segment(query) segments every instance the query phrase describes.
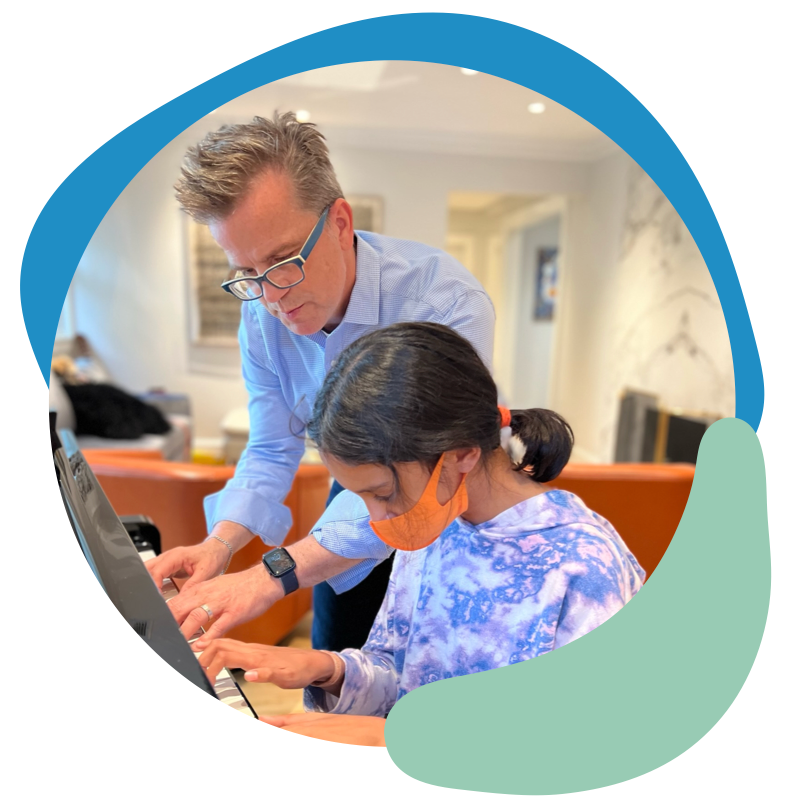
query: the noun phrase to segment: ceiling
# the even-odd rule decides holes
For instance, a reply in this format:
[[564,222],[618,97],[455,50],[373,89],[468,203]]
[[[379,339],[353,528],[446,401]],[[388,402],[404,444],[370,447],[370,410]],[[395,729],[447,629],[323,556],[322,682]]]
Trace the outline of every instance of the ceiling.
[[[211,117],[229,122],[270,114],[275,110],[307,110],[331,142],[364,147],[575,160],[594,160],[616,149],[610,139],[576,114],[520,85],[486,74],[464,75],[457,67],[421,62],[383,61],[339,65],[292,76],[258,88],[211,112]],[[529,103],[542,101],[547,109],[539,115],[526,110]]]

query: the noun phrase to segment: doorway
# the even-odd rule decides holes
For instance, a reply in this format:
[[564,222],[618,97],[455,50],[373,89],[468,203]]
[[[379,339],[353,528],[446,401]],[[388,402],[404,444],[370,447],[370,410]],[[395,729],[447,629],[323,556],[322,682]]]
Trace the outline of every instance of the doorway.
[[552,407],[552,376],[559,294],[561,288],[562,244],[565,204],[563,198],[466,191],[449,193],[446,251],[455,257],[482,283],[492,300],[496,311],[496,324],[492,370],[502,401],[513,408]]

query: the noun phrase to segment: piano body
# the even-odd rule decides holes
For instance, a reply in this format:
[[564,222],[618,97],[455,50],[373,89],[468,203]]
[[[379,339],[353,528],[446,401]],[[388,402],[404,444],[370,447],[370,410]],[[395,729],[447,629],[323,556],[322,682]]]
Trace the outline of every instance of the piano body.
[[[252,717],[258,716],[248,701],[229,670],[225,668],[218,673],[213,687],[218,699],[233,708]],[[179,593],[176,585],[169,579],[165,579],[161,591],[163,598],[166,602]],[[144,562],[155,554],[153,550],[151,551],[141,551],[140,555]],[[204,631],[200,629],[190,640],[190,644],[203,635]]]
[[255,713],[229,672],[225,670],[219,673],[214,687],[208,679],[188,641],[184,638],[165,601],[178,592],[170,580],[165,581],[160,593],[145,567],[143,558],[153,554],[153,550],[138,550],[120,520],[83,456],[71,431],[55,431],[55,412],[50,412],[51,440],[57,481],[70,522],[87,561],[107,595],[127,622],[150,647],[177,671],[198,687],[240,712],[256,717]]

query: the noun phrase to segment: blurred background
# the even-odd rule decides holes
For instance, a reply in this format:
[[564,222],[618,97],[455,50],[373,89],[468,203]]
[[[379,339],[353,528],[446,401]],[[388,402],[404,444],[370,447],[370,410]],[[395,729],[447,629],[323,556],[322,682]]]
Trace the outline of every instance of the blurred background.
[[[681,219],[648,176],[603,134],[575,114],[519,85],[458,67],[412,62],[372,62],[336,66],[301,74],[261,87],[210,113],[171,142],[141,170],[106,214],[76,270],[59,327],[53,358],[77,360],[88,378],[104,379],[134,394],[158,389],[166,414],[182,418],[183,446],[166,457],[234,462],[249,433],[237,343],[238,304],[218,288],[227,264],[207,233],[179,211],[172,190],[185,149],[218,126],[290,109],[318,125],[326,137],[339,180],[356,213],[356,227],[441,247],[456,257],[486,286],[497,312],[494,369],[502,400],[512,407],[550,407],[565,415],[576,433],[575,462],[690,460],[693,438],[671,441],[677,419],[704,425],[735,412],[731,353],[723,314],[707,268]],[[86,340],[76,349],[77,334]]]

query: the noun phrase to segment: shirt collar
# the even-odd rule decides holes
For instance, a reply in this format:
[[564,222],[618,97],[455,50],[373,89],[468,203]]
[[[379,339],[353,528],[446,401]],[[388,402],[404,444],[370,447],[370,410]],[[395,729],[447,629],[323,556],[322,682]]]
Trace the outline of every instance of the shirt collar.
[[380,258],[375,249],[368,244],[360,235],[356,232],[356,278],[348,306],[342,322],[365,325],[377,325],[379,321],[380,293]]

